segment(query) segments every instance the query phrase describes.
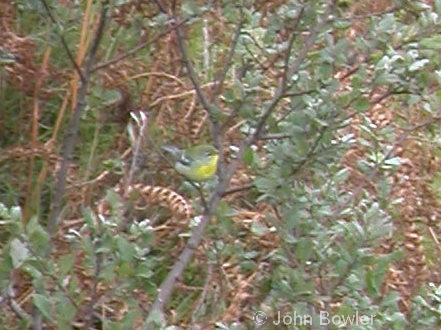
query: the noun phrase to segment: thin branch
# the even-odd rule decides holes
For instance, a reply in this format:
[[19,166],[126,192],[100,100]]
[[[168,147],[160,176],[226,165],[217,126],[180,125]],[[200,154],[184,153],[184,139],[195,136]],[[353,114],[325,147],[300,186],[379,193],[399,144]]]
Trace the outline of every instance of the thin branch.
[[[204,211],[199,224],[193,228],[191,236],[181,254],[164,281],[162,283],[158,291],[158,295],[150,311],[148,319],[153,318],[153,313],[158,312],[162,314],[164,306],[167,302],[171,295],[175,282],[181,275],[191,258],[195,250],[199,245],[203,236],[203,233],[210,220],[213,211],[219,202],[223,192],[225,190],[229,180],[225,180],[221,174],[219,177],[219,183],[215,192],[210,199],[204,206]],[[174,12],[174,20],[173,24],[184,64],[201,103],[212,119],[214,118],[212,109],[213,107],[204,93],[199,82],[199,79],[191,64],[187,48],[185,44],[185,39],[179,27],[179,19]]]
[[[216,117],[217,101],[210,102],[208,98],[204,93],[199,79],[191,63],[190,58],[185,40],[186,40],[178,24],[180,19],[174,11],[173,16],[173,26],[175,26],[175,32],[177,36],[178,43],[181,54],[182,60],[188,72],[189,77],[203,107],[209,114],[214,145],[219,151],[222,145],[220,127],[219,122]],[[223,177],[224,161],[222,153],[220,153],[218,163],[218,170],[217,170],[219,177]],[[231,57],[233,56],[234,52],[230,51]]]
[[222,195],[222,197],[232,194],[244,191],[249,190],[254,187],[254,183],[250,183],[242,186],[232,188],[224,191]]
[[[135,121],[136,121],[138,128],[138,136],[134,142],[135,144],[132,157],[132,161],[130,167],[127,177],[124,183],[124,194],[126,194],[130,185],[132,184],[134,175],[137,169],[137,165],[142,145],[144,142],[145,138],[148,128],[148,117],[144,112],[140,111]],[[134,119],[137,114],[133,113],[132,116]]]
[[206,73],[207,72],[209,71],[210,61],[210,54],[209,50],[210,46],[210,37],[208,29],[208,22],[206,17],[204,17],[203,20],[202,34],[203,36],[203,69]]
[[0,305],[2,309],[6,308],[6,304],[10,304],[9,305],[12,310],[19,318],[23,320],[28,324],[32,324],[32,319],[30,315],[14,300],[14,292],[13,288],[14,284],[14,279],[11,271],[10,276],[10,282],[6,288],[4,290],[1,297],[0,298]]
[[103,254],[100,252],[98,252],[102,242],[101,243],[100,236],[102,227],[100,222],[98,222],[99,230],[97,237],[93,237],[91,241],[95,241],[93,250],[94,252],[94,267],[93,282],[92,289],[90,295],[90,300],[88,303],[87,313],[85,319],[86,319],[86,323],[84,327],[86,329],[90,329],[92,328],[94,312],[94,308],[98,301],[99,300],[98,287],[100,283],[100,278],[99,278],[103,261]]
[[[277,105],[286,92],[287,87],[281,80],[274,96],[272,100],[263,113],[259,121],[253,134],[251,135],[241,143],[237,156],[226,168],[219,177],[219,183],[210,198],[207,207],[205,208],[199,224],[193,228],[192,234],[176,262],[158,290],[158,294],[152,307],[149,314],[148,319],[152,319],[155,312],[162,316],[164,306],[168,301],[171,295],[175,282],[179,278],[202,239],[203,233],[228,186],[232,176],[236,171],[239,164],[247,148],[259,137],[268,118],[276,108]],[[287,77],[293,76],[305,58],[310,48],[314,43],[319,33],[327,23],[327,19],[332,11],[334,4],[333,1],[326,11],[323,16],[323,21],[313,30],[300,51],[298,56],[289,67],[287,71]],[[180,29],[176,29],[179,45],[184,63],[187,67],[190,78],[205,109],[210,113],[211,105],[203,92],[201,88],[196,74],[191,65],[189,56],[184,42],[184,38]],[[174,25],[179,21],[176,16]]]
[[[299,52],[295,59],[287,69],[283,70],[287,73],[284,75],[288,78],[294,76],[303,62],[307,55],[309,50],[312,46],[316,40],[320,32],[323,28],[328,22],[327,18],[329,17],[332,12],[334,7],[333,1],[327,8],[327,9],[323,15],[324,19],[319,23],[306,40],[303,47]],[[284,78],[280,83],[271,102],[266,109],[260,119],[257,125],[254,133],[250,137],[246,142],[245,140],[243,151],[259,137],[262,130],[267,120],[272,113],[275,109],[277,105],[281,98],[283,98],[287,88],[289,87]],[[291,54],[288,53],[286,56],[290,58]]]
[[212,116],[212,105],[208,99],[205,95],[203,91],[197,75],[190,61],[190,56],[187,47],[185,43],[186,38],[184,36],[180,28],[182,24],[178,17],[174,14],[172,25],[174,28],[177,38],[180,51],[182,55],[182,59],[186,68],[188,72],[189,77],[195,89],[199,99],[203,106],[206,111]]
[[51,236],[54,235],[58,226],[59,217],[61,212],[63,199],[65,194],[66,186],[66,179],[69,165],[71,161],[79,128],[81,115],[85,107],[85,100],[87,93],[91,73],[91,69],[98,49],[99,44],[103,36],[104,29],[107,18],[108,6],[109,8],[108,1],[104,1],[102,5],[101,15],[97,30],[95,34],[93,42],[89,52],[85,67],[84,73],[78,93],[78,97],[75,106],[74,111],[65,135],[61,151],[62,159],[59,170],[57,172],[55,180],[54,197],[51,205],[48,223],[48,231]]
[[302,7],[296,19],[295,26],[288,42],[287,55],[285,56],[284,63],[284,69],[282,79],[282,84],[286,89],[288,77],[288,73],[287,70],[289,66],[289,60],[292,53],[292,49],[294,44],[294,42],[296,39],[297,34],[295,33],[303,15],[305,7]]
[[233,34],[233,36],[226,59],[224,61],[225,64],[215,79],[215,85],[213,91],[213,101],[216,102],[222,91],[223,85],[226,78],[228,71],[232,65],[233,61],[233,58],[244,23],[244,19],[242,7],[240,7],[240,19]]
[[[72,53],[69,48],[65,39],[63,35],[59,34],[58,34],[63,47],[70,61],[73,65],[75,70],[79,76],[82,82],[83,83],[84,83],[86,78],[83,73],[83,72],[79,66],[76,62]],[[40,0],[44,7],[51,21],[57,26],[59,26],[59,25],[55,18],[52,14],[52,12],[49,6],[46,1],[47,0]]]
[[319,146],[320,141],[321,141],[329,127],[330,126],[322,126],[319,131],[317,136],[307,154],[291,171],[291,175],[294,175],[301,170],[302,167],[306,165],[306,164],[313,156],[316,150]]
[[275,134],[262,135],[257,139],[261,141],[264,140],[278,140],[294,138],[292,134],[279,133],[275,133]]
[[118,56],[110,60],[96,65],[92,68],[91,73],[101,69],[116,63],[128,57],[135,55],[139,51],[153,44],[163,37],[167,35],[180,26],[185,24],[196,17],[192,16],[184,20],[175,26],[173,26],[150,40],[142,43],[130,50],[125,53]]
[[[240,19],[233,34],[233,36],[225,62],[225,64],[215,79],[215,87],[214,85],[212,100],[215,107],[219,107],[219,97],[222,91],[227,74],[233,62],[233,59],[238,42],[242,29],[244,23],[244,19],[242,7],[239,7],[240,15]],[[218,120],[217,120],[212,116],[210,116],[210,120],[212,127],[212,134],[215,147],[219,150],[221,150],[223,144],[222,141],[222,128]],[[222,177],[225,164],[224,156],[222,152],[219,153],[218,168],[218,173],[219,177]]]
[[184,249],[173,266],[166,278],[162,283],[158,290],[158,294],[152,307],[150,310],[149,318],[152,317],[154,312],[158,312],[162,314],[164,306],[167,302],[171,295],[176,280],[180,277],[201,240],[205,228],[209,222],[211,215],[206,213],[203,216],[200,223],[193,229],[191,236],[188,241]]
[[166,9],[160,1],[156,0],[154,0],[155,4],[157,5],[159,9],[163,14],[167,14],[167,10]]

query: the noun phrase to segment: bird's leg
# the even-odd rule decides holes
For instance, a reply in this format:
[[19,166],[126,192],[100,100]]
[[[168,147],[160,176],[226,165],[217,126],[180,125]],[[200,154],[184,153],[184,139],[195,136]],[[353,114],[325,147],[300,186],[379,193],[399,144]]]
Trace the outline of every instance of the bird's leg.
[[204,196],[203,188],[203,184],[201,183],[196,183],[190,180],[189,179],[190,184],[197,190],[200,196],[202,204],[204,211],[206,210],[208,206]]

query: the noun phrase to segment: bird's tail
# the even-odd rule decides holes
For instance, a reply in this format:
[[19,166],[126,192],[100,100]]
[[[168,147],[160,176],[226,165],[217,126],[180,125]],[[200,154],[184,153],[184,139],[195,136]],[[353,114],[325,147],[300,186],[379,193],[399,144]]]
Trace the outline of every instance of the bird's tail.
[[164,145],[160,148],[163,150],[171,154],[176,160],[181,158],[182,156],[182,150],[177,147],[173,145]]

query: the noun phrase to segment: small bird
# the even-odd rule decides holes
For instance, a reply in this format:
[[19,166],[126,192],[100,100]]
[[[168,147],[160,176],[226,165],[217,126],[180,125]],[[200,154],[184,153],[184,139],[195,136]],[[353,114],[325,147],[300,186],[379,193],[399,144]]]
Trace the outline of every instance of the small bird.
[[185,150],[179,149],[178,147],[171,145],[164,145],[161,149],[171,154],[175,160],[174,169],[191,181],[205,181],[214,177],[217,171],[218,155],[218,151],[211,145],[204,144],[202,145],[198,145]]

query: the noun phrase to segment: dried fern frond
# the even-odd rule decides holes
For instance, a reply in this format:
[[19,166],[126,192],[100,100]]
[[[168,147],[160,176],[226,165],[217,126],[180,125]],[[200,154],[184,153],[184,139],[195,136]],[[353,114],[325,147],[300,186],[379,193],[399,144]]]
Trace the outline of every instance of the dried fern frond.
[[156,186],[145,186],[141,184],[137,184],[129,187],[127,193],[129,194],[135,190],[139,192],[147,203],[153,205],[158,205],[166,208],[170,210],[173,215],[180,217],[184,217],[185,219],[189,219],[194,213],[193,209],[191,205],[183,196],[172,190],[166,187]]
[[0,157],[0,163],[13,160],[16,161],[22,161],[28,158],[33,157],[41,157],[49,160],[54,163],[61,160],[61,157],[51,152],[47,147],[43,145],[32,147],[24,147],[20,146],[11,148],[3,151],[2,155]]
[[203,110],[204,111],[197,111],[195,115],[194,113],[192,120],[189,124],[190,135],[193,140],[197,140],[200,136],[202,134],[203,130],[207,125],[208,114],[207,112]]

